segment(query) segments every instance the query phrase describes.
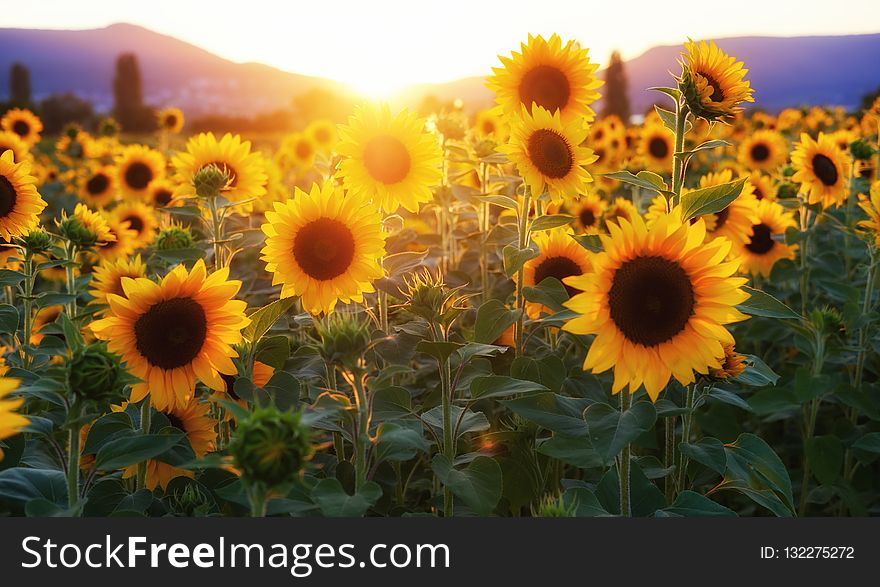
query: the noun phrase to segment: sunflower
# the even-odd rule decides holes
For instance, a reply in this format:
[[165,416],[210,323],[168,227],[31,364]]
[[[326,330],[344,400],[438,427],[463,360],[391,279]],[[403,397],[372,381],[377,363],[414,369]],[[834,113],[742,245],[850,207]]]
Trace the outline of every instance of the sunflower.
[[740,375],[746,369],[746,360],[744,356],[736,352],[733,344],[724,344],[724,358],[720,368],[711,368],[709,374],[712,378],[720,380],[725,380],[734,378]]
[[287,160],[297,169],[310,169],[314,164],[317,151],[317,146],[310,136],[305,133],[295,133],[285,138],[282,142],[281,148],[285,151]]
[[574,224],[580,234],[597,234],[599,231],[600,221],[604,213],[607,206],[606,202],[596,194],[592,193],[588,193],[575,200],[570,201],[566,207],[567,212],[575,218]]
[[653,197],[644,215],[644,219],[647,226],[652,226],[655,221],[669,212],[669,203],[667,199],[664,195],[661,194]]
[[165,159],[161,153],[148,147],[140,145],[132,145],[123,148],[117,159],[118,181],[124,195],[133,199],[145,199],[148,194],[148,188],[154,180],[163,178],[165,174]]
[[741,142],[738,152],[738,160],[746,169],[770,172],[774,171],[786,163],[788,155],[788,147],[784,138],[780,133],[772,130],[757,130]]
[[869,198],[862,194],[859,195],[859,207],[864,211],[868,218],[858,222],[858,226],[867,231],[873,235],[876,246],[880,247],[880,181],[876,181],[871,186]]
[[659,218],[650,229],[639,216],[609,225],[610,235],[600,235],[605,249],[591,258],[593,269],[591,273],[565,279],[566,284],[584,290],[564,304],[581,315],[565,323],[564,330],[577,334],[596,334],[583,364],[584,369],[599,373],[614,368],[613,394],[628,386],[633,393],[643,384],[651,400],[655,401],[673,375],[683,386],[695,382],[694,373],[706,374],[712,368],[721,368],[725,345],[735,341],[724,325],[746,319],[735,307],[749,296],[739,288],[747,282],[745,278],[733,277],[737,263],[724,262],[732,245],[724,238],[705,243],[705,224],[702,219],[694,223],[682,222],[680,212],[676,210]]
[[[752,226],[756,221],[755,209],[758,201],[755,197],[750,182],[746,181],[739,196],[723,210],[702,216],[706,224],[707,239],[723,236],[737,243],[745,242],[749,237]],[[720,172],[704,174],[700,179],[699,188],[702,189],[727,183],[733,182],[733,174],[729,169]],[[684,189],[683,194],[691,191]]]
[[772,200],[776,200],[777,188],[772,178],[758,171],[754,171],[750,175],[749,183],[751,184],[753,193],[757,200],[761,200],[765,199]]
[[27,160],[16,163],[12,152],[7,150],[0,155],[0,237],[10,241],[13,237],[22,236],[37,226],[40,214],[47,205],[38,192],[35,185],[36,178],[30,175],[31,165]]
[[425,130],[425,121],[406,109],[393,116],[387,104],[378,108],[370,106],[357,107],[347,126],[339,127],[340,140],[336,150],[345,157],[338,167],[338,173],[349,193],[359,194],[372,201],[385,212],[394,213],[401,206],[411,212],[417,212],[420,204],[432,200],[431,186],[440,183],[442,154],[436,138]]
[[137,243],[137,233],[132,229],[127,221],[123,221],[110,214],[106,220],[110,235],[114,238],[107,239],[102,246],[95,248],[95,255],[99,259],[110,261],[127,258],[138,248]]
[[124,295],[108,294],[109,312],[107,317],[92,323],[91,327],[99,339],[108,340],[108,348],[123,357],[129,371],[142,381],[133,386],[130,400],[137,403],[149,393],[156,409],[183,408],[192,400],[197,378],[213,390],[223,390],[222,373],[235,373],[235,367],[230,357],[238,356],[232,346],[241,341],[240,330],[250,322],[244,314],[246,302],[233,299],[241,285],[241,281],[228,281],[228,267],[207,275],[204,261],[200,259],[189,272],[183,265],[176,266],[158,284],[146,278],[121,278]]
[[[7,396],[18,388],[20,380],[14,378],[0,377],[0,440],[6,439],[19,433],[21,429],[28,425],[30,421],[27,417],[14,411],[24,403],[24,398],[8,399]],[[3,452],[0,448],[0,460],[3,460]]]
[[16,271],[20,268],[20,260],[22,256],[21,250],[14,245],[10,240],[0,237],[0,268]]
[[46,335],[40,331],[47,325],[54,323],[58,317],[64,310],[64,305],[50,305],[38,309],[34,315],[32,327],[32,333],[30,339],[30,344],[37,347]]
[[534,104],[552,113],[559,112],[565,123],[575,120],[590,122],[596,116],[590,105],[601,96],[596,90],[605,83],[594,76],[599,64],[590,63],[588,50],[581,48],[576,42],[569,40],[564,46],[560,37],[554,33],[547,41],[541,35],[534,37],[529,35],[527,43],[521,44],[521,53],[512,52],[510,59],[499,55],[503,68],[493,68],[494,75],[488,79],[487,84],[496,94],[496,101],[504,114],[518,116],[523,108],[530,112]]
[[583,193],[592,178],[583,166],[596,161],[596,157],[591,149],[581,146],[586,136],[586,129],[580,120],[575,120],[567,124],[563,123],[558,113],[551,114],[539,105],[530,113],[523,108],[521,118],[512,125],[510,142],[498,148],[505,153],[516,166],[525,183],[530,186],[535,197],[549,191],[552,202],[559,203],[568,195]]
[[841,204],[847,199],[847,183],[850,177],[852,164],[848,155],[838,147],[828,135],[819,132],[818,140],[813,140],[808,134],[802,133],[791,158],[795,171],[791,181],[801,183],[801,191],[807,193],[809,204],[821,203],[823,209]]
[[641,131],[637,147],[637,153],[642,159],[646,169],[659,173],[667,173],[671,170],[675,148],[674,134],[662,124],[646,124]]
[[111,166],[94,166],[83,179],[80,186],[79,194],[81,199],[88,204],[97,207],[105,207],[112,203],[116,198],[118,193],[117,172],[115,168]]
[[40,133],[43,129],[43,125],[39,117],[29,110],[17,108],[12,108],[0,120],[0,126],[4,130],[14,133],[30,146],[40,141]]
[[[225,399],[224,395],[246,410],[249,409],[248,402],[240,398],[234,391],[234,384],[239,375],[238,371],[236,374],[222,374],[225,388],[223,393],[213,394],[212,399]],[[254,361],[251,377],[253,385],[259,388],[263,388],[275,373],[275,369],[271,366],[259,361]],[[231,411],[226,411],[225,416],[226,421],[232,420],[234,416]]]
[[683,53],[681,62],[682,70],[679,87],[684,95],[687,105],[693,114],[708,121],[721,120],[729,120],[742,110],[740,104],[746,102],[754,102],[750,85],[744,78],[748,71],[733,57],[726,54],[712,42],[708,43],[704,41],[696,42],[690,40],[685,45],[686,53]]
[[[578,244],[571,236],[571,230],[564,228],[557,228],[552,230],[540,232],[533,235],[533,239],[540,252],[538,256],[526,262],[523,266],[523,286],[528,287],[533,287],[539,284],[545,279],[551,277],[555,278],[562,282],[566,278],[572,276],[579,276],[589,272],[591,267],[589,251]],[[526,302],[526,314],[532,319],[540,318],[542,311],[552,315],[552,310],[539,303]],[[579,293],[578,289],[569,285],[563,284],[570,298]]]
[[218,141],[213,133],[202,133],[189,139],[186,146],[186,152],[179,153],[172,160],[176,175],[175,179],[179,185],[174,194],[175,197],[195,197],[196,193],[193,178],[196,173],[206,166],[213,165],[226,171],[230,179],[229,189],[222,194],[228,199],[237,202],[262,197],[265,193],[265,173],[256,153],[251,152],[251,141],[242,141],[240,136],[227,133]]
[[115,236],[107,222],[107,218],[100,212],[90,210],[85,204],[80,203],[75,206],[73,217],[76,220],[86,229],[95,235],[95,243],[99,246],[103,246],[112,241],[115,240]]
[[786,244],[780,240],[787,228],[796,226],[796,222],[792,213],[788,212],[780,205],[772,200],[760,200],[756,208],[757,222],[753,225],[749,239],[742,243],[738,243],[735,251],[739,257],[741,271],[754,275],[769,277],[774,264],[781,259],[788,259],[793,260],[798,246]]
[[154,209],[142,202],[122,202],[112,210],[111,216],[121,222],[125,222],[129,223],[130,229],[135,232],[134,244],[136,248],[140,248],[145,247],[151,244],[155,238],[158,226],[158,221]]
[[484,138],[492,138],[500,142],[506,140],[509,135],[509,130],[507,125],[500,114],[494,109],[482,110],[478,112],[475,119],[474,130],[477,137]]
[[56,157],[67,165],[71,165],[75,162],[93,157],[96,150],[95,141],[87,132],[77,129],[73,129],[62,136],[56,143],[55,147]]
[[[125,295],[122,285],[122,277],[134,279],[146,277],[146,266],[139,255],[133,258],[119,258],[113,261],[104,260],[92,269],[89,294],[96,299],[91,303],[97,304],[108,305],[108,296],[112,294],[120,296]],[[103,313],[109,313],[109,309]]]
[[363,193],[343,193],[342,188],[328,181],[321,186],[314,184],[308,194],[296,187],[294,198],[284,203],[275,202],[273,211],[266,212],[267,223],[261,227],[267,236],[266,244],[262,251],[262,260],[267,262],[266,270],[273,273],[273,285],[282,284],[281,297],[301,296],[303,307],[312,314],[330,313],[338,302],[363,301],[363,293],[374,292],[372,281],[384,276],[379,261],[385,253],[380,211],[366,200]]
[[611,224],[619,223],[621,219],[627,220],[633,222],[634,218],[639,216],[638,208],[628,199],[621,197],[616,197],[612,203],[606,207],[602,220],[606,230],[608,230]]
[[150,183],[146,200],[148,204],[157,209],[172,206],[174,186],[171,182],[166,179],[157,179]]
[[0,154],[10,149],[14,155],[14,161],[20,162],[30,158],[30,145],[24,141],[16,134],[10,131],[0,131]]
[[184,117],[183,113],[180,109],[171,107],[161,110],[157,116],[158,127],[161,132],[176,134],[180,132],[184,125]]
[[[168,419],[171,425],[184,433],[197,458],[203,457],[209,452],[214,450],[217,434],[216,428],[217,422],[210,414],[211,407],[209,403],[192,398],[184,404],[158,410]],[[145,484],[148,489],[153,490],[158,486],[165,490],[172,479],[183,476],[194,479],[194,471],[179,468],[164,462],[154,459],[149,459],[147,465]],[[136,476],[138,465],[131,465],[123,471],[122,478],[126,479]]]
[[325,153],[332,152],[338,140],[338,136],[336,126],[332,121],[324,119],[319,119],[311,122],[305,130],[305,134],[309,137],[314,145],[321,151]]

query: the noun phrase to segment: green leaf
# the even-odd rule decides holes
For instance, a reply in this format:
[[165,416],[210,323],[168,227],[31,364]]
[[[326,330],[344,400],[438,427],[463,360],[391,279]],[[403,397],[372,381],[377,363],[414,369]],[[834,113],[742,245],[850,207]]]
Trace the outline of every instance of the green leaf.
[[255,359],[278,370],[282,369],[290,355],[290,348],[289,339],[284,335],[278,335],[276,336],[260,338],[256,348]]
[[539,252],[532,248],[519,249],[514,245],[506,245],[502,250],[504,269],[506,276],[511,278],[522,269],[525,262],[538,256]]
[[646,181],[655,186],[657,190],[664,192],[668,191],[669,187],[661,176],[650,171],[643,170],[638,172],[635,176]]
[[112,438],[121,433],[130,433],[133,429],[133,424],[131,419],[127,413],[123,412],[114,412],[105,415],[98,419],[91,427],[88,432],[85,443],[82,450],[83,454],[95,454],[103,445],[108,439]]
[[421,426],[417,429],[390,422],[383,422],[378,426],[376,434],[376,456],[377,462],[388,461],[406,461],[412,459],[420,452],[427,452],[431,444],[424,438]]
[[852,448],[858,450],[876,454],[880,454],[880,432],[872,432],[863,436],[852,445]]
[[735,181],[727,183],[695,190],[681,196],[681,206],[684,220],[689,220],[703,215],[720,212],[732,203],[741,193],[744,185],[748,178],[744,177]]
[[441,364],[445,364],[453,353],[466,345],[461,343],[444,341],[435,341],[421,340],[416,346],[416,350],[429,355],[437,359]]
[[727,467],[723,482],[715,490],[733,489],[739,492],[768,509],[778,516],[792,516],[795,510],[790,477],[783,463],[769,445],[759,437],[749,433],[744,433],[739,436],[735,442],[724,446],[727,457]]
[[0,269],[0,286],[17,286],[25,279],[25,275],[20,272],[7,269]]
[[486,195],[484,196],[478,196],[478,199],[485,201],[491,204],[499,206],[506,209],[517,211],[518,209],[518,205],[516,201],[510,197],[498,195]]
[[583,235],[570,235],[575,240],[584,248],[595,253],[603,252],[603,246],[601,238],[598,234],[592,235],[585,234]]
[[548,391],[548,388],[543,385],[530,381],[523,380],[505,376],[490,375],[475,378],[470,385],[471,398],[475,400],[488,398],[503,397],[511,395],[541,391]]
[[652,404],[648,402],[641,401],[633,404],[631,408],[622,414],[619,410],[605,403],[596,403],[589,406],[584,412],[584,417],[592,444],[607,466],[611,465],[619,453],[629,444],[635,440],[643,433],[650,430],[656,420],[656,413]]
[[537,232],[551,230],[563,226],[567,226],[574,220],[573,216],[562,214],[556,214],[554,215],[546,215],[535,218],[531,223],[529,228],[530,232]]
[[766,363],[758,357],[753,355],[744,355],[746,362],[746,369],[734,379],[739,382],[748,385],[757,387],[770,385],[775,386],[780,376],[773,371]]
[[463,470],[455,469],[451,461],[443,455],[437,454],[432,461],[432,469],[442,483],[447,487],[472,510],[479,515],[486,516],[492,512],[500,500],[502,491],[502,471],[500,465],[492,458],[480,456],[471,461]]
[[657,192],[662,191],[656,185],[647,179],[635,175],[628,171],[620,171],[611,173],[601,174],[600,175],[628,184],[636,186],[642,189],[648,190],[652,192]]
[[576,438],[557,434],[538,445],[538,453],[554,458],[579,468],[600,468],[604,466],[603,458],[594,448],[588,436]]
[[387,275],[391,276],[398,275],[409,272],[421,265],[427,255],[427,250],[423,251],[406,251],[385,256],[383,259],[383,266]]
[[[457,405],[451,405],[451,418],[453,426],[458,425],[458,430],[455,438],[460,437],[467,433],[487,431],[490,427],[488,420],[483,412],[475,412]],[[442,406],[435,406],[421,415],[422,420],[428,425],[435,430],[438,435],[442,435],[443,425]]]
[[171,449],[183,438],[184,434],[166,429],[168,432],[157,434],[137,434],[114,439],[103,446],[96,454],[94,467],[98,470],[109,471],[123,468],[157,456]]
[[412,415],[412,397],[409,391],[402,387],[387,387],[375,391],[372,400],[372,408],[373,418],[378,421],[385,421],[411,417]]
[[682,454],[695,461],[715,471],[723,476],[727,467],[727,457],[723,443],[718,439],[711,437],[705,437],[694,443],[679,443],[679,449]]
[[331,477],[320,481],[312,488],[311,497],[316,502],[324,516],[331,517],[361,517],[382,497],[382,490],[379,485],[371,481],[366,482],[356,494],[350,495],[346,493],[339,480]]
[[563,502],[566,507],[573,507],[575,517],[607,517],[612,515],[604,509],[594,493],[588,489],[583,487],[573,487],[566,490],[563,496]]
[[177,216],[193,218],[202,218],[202,213],[200,209],[197,205],[185,205],[183,206],[176,206],[160,208],[161,211]]
[[0,304],[0,334],[15,334],[18,329],[19,321],[19,312],[14,306],[7,304]]
[[833,485],[840,477],[844,459],[844,447],[840,439],[831,435],[817,436],[809,439],[806,446],[806,455],[814,475],[822,485]]
[[161,259],[166,263],[170,264],[191,263],[203,258],[207,255],[204,249],[192,247],[194,248],[182,248],[174,249],[156,250],[152,253]]
[[675,88],[661,87],[651,87],[647,89],[650,91],[657,91],[667,95],[672,98],[676,102],[680,101],[681,96],[681,91]]
[[723,506],[700,494],[689,490],[684,490],[678,496],[673,504],[661,511],[685,517],[738,517],[735,512]]
[[664,126],[674,133],[676,129],[676,117],[675,113],[665,109],[657,105],[654,106],[656,112],[659,116],[663,122]]
[[758,316],[775,318],[792,319],[800,318],[801,316],[771,295],[761,290],[754,289],[747,286],[741,286],[742,290],[750,294],[750,298],[737,306],[738,309],[744,313]]
[[564,311],[564,304],[569,298],[568,292],[563,284],[556,277],[547,277],[534,287],[523,287],[523,296],[529,302],[542,304],[554,312]]
[[245,339],[251,342],[258,341],[274,324],[278,319],[292,307],[295,302],[295,298],[291,297],[277,300],[263,307],[258,309],[249,315],[251,322],[248,326],[243,329],[242,333]]
[[723,147],[731,146],[731,143],[723,140],[711,140],[703,143],[690,150],[683,151],[679,154],[684,155],[691,155],[698,152],[706,150],[710,150]]
[[461,360],[462,364],[466,364],[476,357],[483,357],[487,358],[499,355],[508,351],[508,347],[490,344],[474,343],[468,343],[456,350]]
[[66,478],[63,472],[52,469],[37,469],[17,467],[0,471],[0,502],[13,507],[18,511],[23,512],[27,502],[36,498],[41,498],[58,505],[65,505],[67,501],[67,493]]
[[517,321],[523,310],[509,309],[500,301],[496,299],[491,299],[481,304],[477,311],[474,329],[474,341],[480,343],[493,344],[505,331]]
[[549,392],[545,392],[517,398],[510,400],[501,400],[502,405],[526,419],[554,432],[573,437],[580,437],[587,434],[587,425],[582,415],[584,410],[592,401],[580,398],[573,398]]

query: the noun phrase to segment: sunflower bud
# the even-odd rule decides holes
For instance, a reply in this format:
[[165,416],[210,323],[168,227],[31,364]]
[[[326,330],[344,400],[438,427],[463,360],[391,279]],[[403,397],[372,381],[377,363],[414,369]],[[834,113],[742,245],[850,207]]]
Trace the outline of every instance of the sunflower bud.
[[575,517],[576,503],[574,502],[567,506],[561,496],[556,496],[550,495],[544,497],[539,504],[537,511],[534,512],[536,517],[551,518],[560,518]]
[[163,230],[157,235],[155,246],[158,251],[163,251],[192,248],[195,241],[189,229],[178,226],[172,226]]
[[59,225],[59,232],[61,236],[74,244],[79,248],[85,248],[95,246],[97,242],[98,238],[97,234],[75,217],[67,217],[62,219]]
[[400,290],[405,300],[404,306],[407,310],[433,324],[450,325],[466,308],[463,297],[458,295],[456,290],[449,290],[444,283],[439,273],[435,275],[426,269],[421,273],[417,273],[405,279],[406,290]]
[[31,255],[38,255],[44,253],[50,249],[53,243],[50,235],[41,229],[34,229],[27,234],[20,237],[19,242]]
[[329,363],[339,364],[350,367],[355,365],[367,350],[370,343],[370,331],[368,322],[355,317],[335,313],[329,315],[322,321],[316,323],[316,328],[320,337],[319,351],[324,359]]
[[224,190],[228,187],[231,181],[231,176],[226,168],[214,164],[210,164],[201,168],[193,175],[192,182],[199,197],[208,198],[216,197]]
[[68,387],[72,394],[81,399],[107,404],[124,400],[122,393],[124,371],[117,356],[108,351],[105,343],[94,343],[77,350],[67,361],[66,372]]
[[863,161],[871,159],[875,154],[875,150],[869,142],[860,138],[850,144],[850,151],[855,159]]
[[258,484],[266,488],[279,488],[295,481],[312,454],[311,433],[301,422],[301,413],[282,411],[274,406],[258,408],[239,423],[229,447],[236,467],[240,470],[246,483]]
[[777,191],[777,199],[783,200],[788,199],[792,199],[797,197],[799,189],[799,185],[788,182],[783,182],[778,186]]
[[714,43],[688,41],[685,46],[686,51],[681,61],[682,71],[678,84],[687,106],[694,115],[709,122],[717,121],[728,122],[743,109],[739,106],[745,102],[754,102],[749,82],[744,79],[747,70],[743,68],[743,63],[721,51]]
[[466,122],[463,116],[459,113],[451,113],[444,111],[437,118],[435,125],[437,130],[445,139],[460,140],[464,138],[466,130]]

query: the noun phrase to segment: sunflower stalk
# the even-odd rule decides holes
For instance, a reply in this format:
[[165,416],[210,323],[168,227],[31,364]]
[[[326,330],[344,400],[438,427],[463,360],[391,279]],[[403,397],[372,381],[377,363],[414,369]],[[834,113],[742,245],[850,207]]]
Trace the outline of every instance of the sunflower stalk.
[[673,159],[672,182],[672,190],[674,194],[670,208],[680,203],[681,193],[685,178],[686,156],[681,154],[684,149],[687,119],[690,111],[685,103],[680,99],[676,101],[675,124],[675,146]]
[[[692,421],[696,395],[695,384],[688,384],[686,394],[686,404],[685,402],[686,411],[682,416],[682,437],[681,442],[688,443],[690,439]],[[677,480],[676,483],[676,491],[680,492],[684,489],[684,485],[686,481],[686,472],[688,464],[688,458],[679,453],[679,464],[676,473]]]
[[[148,393],[140,405],[140,423],[141,433],[145,435],[149,434],[151,423],[151,397]],[[144,489],[146,485],[147,464],[147,460],[143,460],[137,465],[136,484],[136,490]]]
[[223,246],[223,237],[222,224],[217,207],[216,197],[207,197],[211,220],[212,241],[214,257],[214,270],[216,271],[225,266]]
[[[628,442],[621,452],[618,459],[618,468],[620,503],[620,515],[624,517],[632,517],[630,494],[630,471],[631,447]],[[631,396],[627,386],[620,393],[620,399],[621,417],[631,407]]]
[[76,281],[74,268],[77,251],[76,245],[72,241],[67,241],[64,248],[65,252],[65,262],[66,292],[71,296],[67,303],[67,311],[71,320],[75,319],[77,310],[76,299]]
[[80,433],[81,425],[77,423],[70,424],[68,439],[67,472],[68,507],[72,511],[79,503],[79,484],[80,462]]
[[33,292],[35,276],[33,257],[30,251],[26,251],[23,265],[25,277],[23,284],[22,294],[23,318],[21,349],[22,366],[25,370],[29,369],[32,360],[31,353],[27,351],[31,339],[33,324]]
[[[489,299],[490,291],[489,283],[488,236],[490,228],[490,205],[488,201],[481,200],[479,204],[478,213],[478,217],[480,236],[480,261],[481,283],[481,301],[485,303]],[[485,162],[481,161],[479,166],[480,184],[480,191],[482,195],[488,195],[489,186],[488,175],[488,166]]]
[[[515,334],[516,357],[522,356],[524,348],[524,338],[525,318],[523,288],[524,286],[524,272],[521,266],[517,272],[516,297],[516,308],[519,312],[519,316],[516,323]],[[531,199],[531,190],[529,185],[525,183],[521,206],[518,216],[518,249],[522,252],[528,245],[529,239],[528,228],[528,224]]]
[[367,373],[351,373],[350,377],[355,393],[357,416],[357,427],[354,444],[355,476],[355,482],[356,490],[360,490],[367,482],[368,460],[369,452],[371,448],[370,429],[370,410],[366,387],[364,381]]
[[[814,435],[818,414],[821,404],[821,399],[817,397],[811,400],[808,405],[804,407],[804,417],[803,444],[804,448],[803,471],[800,500],[798,510],[798,516],[804,516],[807,508],[809,483],[811,472],[811,465],[810,460],[807,456],[807,449]],[[825,334],[819,329],[815,329],[814,354],[811,372],[812,379],[818,378],[821,374],[825,358]]]

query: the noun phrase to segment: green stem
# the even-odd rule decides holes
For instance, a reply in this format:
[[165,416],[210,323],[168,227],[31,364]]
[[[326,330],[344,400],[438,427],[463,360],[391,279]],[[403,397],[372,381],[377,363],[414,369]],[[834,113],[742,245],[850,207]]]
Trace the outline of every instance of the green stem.
[[[490,205],[487,201],[483,200],[479,203],[478,216],[478,220],[481,238],[480,245],[481,296],[481,301],[486,302],[489,298],[490,291],[489,282],[488,253],[488,238],[490,227]],[[481,161],[479,170],[482,195],[488,195],[488,165]]]
[[267,492],[260,488],[254,487],[248,491],[251,510],[251,517],[258,518],[266,517],[267,505],[268,505]]
[[357,432],[354,445],[355,453],[355,474],[356,490],[360,490],[367,481],[367,464],[369,451],[371,447],[371,442],[369,433],[370,427],[370,412],[366,389],[363,380],[363,375],[359,373],[352,373],[352,379],[354,387],[357,412]]
[[[455,423],[452,416],[451,368],[448,359],[440,365],[441,393],[441,403],[443,419],[443,453],[450,463],[454,461],[456,450],[454,434],[454,429]],[[448,486],[444,483],[444,517],[452,517],[454,504],[452,493]]]
[[214,253],[214,270],[216,271],[225,266],[222,241],[222,223],[220,220],[215,197],[207,197],[211,218],[212,241]]
[[69,241],[65,247],[66,255],[65,264],[66,286],[66,292],[72,296],[67,305],[67,310],[69,318],[73,320],[76,316],[77,307],[76,302],[76,282],[74,270],[74,264],[76,257],[76,245]]
[[23,289],[23,339],[21,343],[22,351],[21,355],[22,361],[22,365],[25,370],[29,369],[32,359],[31,354],[28,350],[32,333],[33,317],[33,306],[34,266],[32,256],[29,251],[25,253],[24,268],[25,277]]
[[[620,515],[626,517],[631,517],[630,492],[630,471],[631,447],[628,443],[622,451],[618,460],[618,469],[620,500]],[[631,397],[628,389],[626,386],[620,393],[620,398],[621,416],[630,408],[631,402]]]
[[[672,190],[675,194],[675,198],[680,200],[680,195],[683,185],[685,176],[684,159],[677,154],[684,150],[684,146],[686,131],[686,123],[689,111],[686,105],[679,100],[676,105],[675,154],[673,159],[672,182]],[[674,201],[670,203],[674,205],[679,202]]]
[[[798,516],[804,516],[806,512],[809,489],[809,483],[811,472],[811,464],[807,454],[807,448],[814,435],[817,418],[821,403],[821,398],[817,397],[812,399],[805,413],[805,425],[803,443],[804,450],[803,471],[800,500],[798,510]],[[811,375],[814,379],[820,376],[824,362],[825,348],[824,332],[816,332],[815,353]]]
[[[140,408],[140,426],[142,434],[149,434],[151,423],[151,397],[149,394],[142,401]],[[146,482],[147,464],[147,460],[143,460],[137,465],[136,488],[139,490],[145,488]]]
[[[524,272],[522,266],[517,273],[516,296],[516,308],[520,313],[516,323],[515,334],[516,357],[522,356],[524,348],[524,335],[525,317],[523,291],[524,283]],[[528,246],[529,240],[528,228],[531,194],[530,188],[527,183],[525,186],[518,218],[518,247],[519,251],[523,250]]]
[[[675,437],[676,419],[673,415],[664,420],[665,445],[664,460],[664,468],[668,469],[674,466],[675,458]],[[667,502],[671,503],[673,499],[674,487],[674,478],[675,470],[668,473],[664,479],[664,492]]]
[[[686,411],[682,416],[682,442],[685,443],[689,442],[695,401],[695,384],[691,384],[687,386],[686,399]],[[683,490],[686,479],[686,472],[688,464],[688,459],[683,455],[679,455],[679,467],[677,471],[677,478],[676,489],[679,491]]]
[[801,315],[806,317],[807,311],[807,301],[809,293],[809,267],[808,263],[809,247],[809,209],[807,208],[806,199],[801,197],[799,212],[799,220],[801,239],[801,248],[799,252],[799,271],[801,306]]
[[69,430],[68,449],[67,488],[68,492],[68,506],[71,510],[79,503],[79,484],[80,462],[80,425],[72,425]]

